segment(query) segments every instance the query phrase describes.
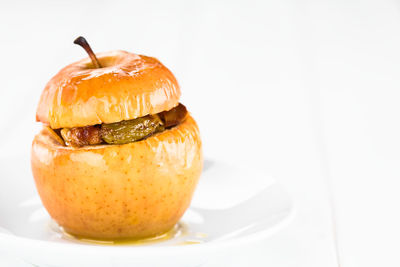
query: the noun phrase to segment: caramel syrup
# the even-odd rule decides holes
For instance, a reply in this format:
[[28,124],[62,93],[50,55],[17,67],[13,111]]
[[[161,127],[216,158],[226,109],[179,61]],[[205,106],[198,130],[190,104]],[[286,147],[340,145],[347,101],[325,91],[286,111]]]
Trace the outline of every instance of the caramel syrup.
[[63,227],[59,226],[55,221],[51,221],[50,228],[53,232],[57,233],[58,237],[64,240],[75,242],[88,244],[95,245],[118,246],[138,246],[160,244],[163,242],[170,241],[169,245],[190,245],[204,243],[204,238],[208,235],[201,233],[191,233],[189,230],[187,225],[181,222],[177,223],[172,229],[165,233],[156,236],[139,239],[131,239],[109,240],[100,240],[77,236],[70,234],[63,229]]

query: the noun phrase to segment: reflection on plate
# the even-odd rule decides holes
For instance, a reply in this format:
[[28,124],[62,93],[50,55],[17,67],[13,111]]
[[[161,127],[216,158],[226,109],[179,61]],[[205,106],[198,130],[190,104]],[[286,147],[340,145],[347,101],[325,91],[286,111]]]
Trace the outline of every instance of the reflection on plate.
[[274,233],[289,222],[293,211],[290,199],[284,190],[268,176],[254,168],[227,164],[212,160],[206,160],[203,174],[191,206],[179,223],[169,232],[161,236],[139,241],[110,242],[96,241],[76,238],[67,234],[51,220],[42,205],[36,193],[30,171],[28,158],[1,159],[0,173],[0,251],[22,258],[26,261],[39,266],[67,267],[74,266],[164,266],[199,266],[217,253],[265,238]]

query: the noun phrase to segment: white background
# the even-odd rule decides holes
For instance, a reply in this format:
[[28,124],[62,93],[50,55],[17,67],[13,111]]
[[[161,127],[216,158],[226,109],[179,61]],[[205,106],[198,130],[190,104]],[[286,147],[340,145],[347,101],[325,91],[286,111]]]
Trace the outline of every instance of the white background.
[[[35,120],[35,110],[41,91],[49,79],[62,67],[85,56],[84,51],[71,43],[79,35],[86,36],[95,51],[121,49],[157,57],[174,72],[182,87],[182,99],[199,123],[206,155],[234,162],[246,162],[259,165],[284,185],[294,198],[297,214],[291,225],[272,238],[242,249],[242,253],[218,258],[210,262],[206,267],[227,266],[286,266],[323,267],[338,266],[334,239],[336,226],[341,267],[400,266],[400,196],[399,192],[400,162],[400,2],[387,0],[365,1],[346,0],[328,1],[141,1],[30,1],[0,2],[0,45],[1,51],[0,74],[0,153],[23,154],[29,150],[32,137],[39,127]],[[1,255],[0,266],[26,266],[19,262]]]

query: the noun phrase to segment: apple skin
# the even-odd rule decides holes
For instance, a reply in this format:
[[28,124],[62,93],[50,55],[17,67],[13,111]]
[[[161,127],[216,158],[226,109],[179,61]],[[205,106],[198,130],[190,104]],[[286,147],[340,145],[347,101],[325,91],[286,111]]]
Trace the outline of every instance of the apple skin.
[[46,85],[41,95],[36,114],[37,121],[49,126],[53,129],[79,127],[104,123],[111,123],[138,118],[150,114],[156,114],[163,111],[169,110],[178,105],[181,93],[179,85],[171,71],[155,58],[119,50],[99,53],[97,55],[103,67],[98,69],[94,68],[89,58],[75,62],[61,69]]
[[183,123],[175,127],[140,141],[122,145],[103,145],[78,148],[64,147],[44,131],[35,136],[32,144],[31,161],[32,170],[38,192],[45,207],[53,219],[69,233],[76,236],[95,239],[110,240],[143,238],[161,234],[169,230],[176,224],[190,204],[191,199],[201,173],[203,165],[203,159],[199,132],[196,122],[189,114]]

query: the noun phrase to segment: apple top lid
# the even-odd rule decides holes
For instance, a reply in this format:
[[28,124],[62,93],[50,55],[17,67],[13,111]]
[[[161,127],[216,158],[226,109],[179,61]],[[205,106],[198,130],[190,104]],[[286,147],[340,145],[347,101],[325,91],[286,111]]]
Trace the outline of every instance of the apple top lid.
[[155,58],[135,54],[124,51],[113,51],[96,54],[103,68],[95,68],[89,58],[78,61],[63,68],[49,81],[42,93],[37,109],[36,120],[48,125],[53,129],[79,127],[104,123],[109,123],[138,118],[150,114],[155,114],[172,108],[178,105],[181,92],[177,81],[171,71]]

